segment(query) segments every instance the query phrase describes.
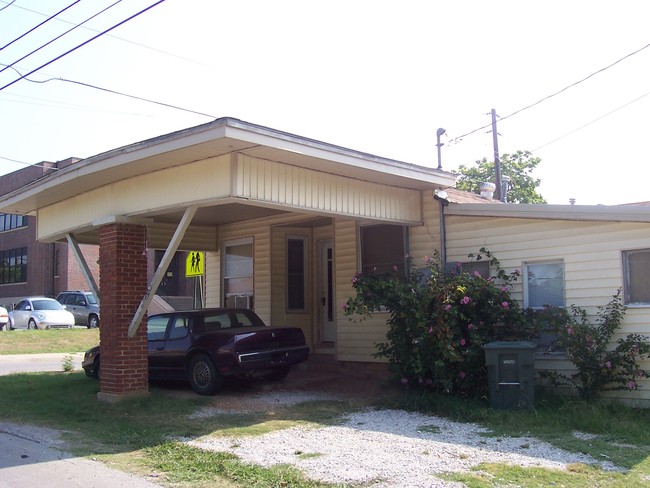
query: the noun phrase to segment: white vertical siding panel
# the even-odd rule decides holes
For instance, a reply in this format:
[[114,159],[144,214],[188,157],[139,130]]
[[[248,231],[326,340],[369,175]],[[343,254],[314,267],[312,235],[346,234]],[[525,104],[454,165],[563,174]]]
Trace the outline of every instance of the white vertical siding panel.
[[205,278],[206,288],[205,292],[206,300],[206,307],[218,307],[222,305],[220,299],[221,295],[220,264],[220,252],[207,252],[205,256],[206,261],[205,266],[206,280]]
[[[298,207],[305,209],[325,211],[354,217],[409,222],[421,222],[420,191],[382,185],[291,166],[276,162],[263,160],[239,154],[237,160],[237,176],[236,195],[265,202]],[[274,174],[278,174],[280,191],[275,193]],[[324,197],[321,204],[321,193]]]
[[423,203],[423,225],[409,227],[409,253],[413,260],[413,265],[419,268],[425,265],[425,256],[432,257],[435,250],[440,251],[440,224],[439,203],[431,198],[427,198],[425,193]]

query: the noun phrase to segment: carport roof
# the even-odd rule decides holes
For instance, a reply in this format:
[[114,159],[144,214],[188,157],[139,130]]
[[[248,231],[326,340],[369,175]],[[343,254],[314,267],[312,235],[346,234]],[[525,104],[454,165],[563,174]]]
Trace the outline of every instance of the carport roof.
[[453,173],[381,157],[349,149],[224,116],[211,122],[114,149],[80,161],[37,180],[15,191],[0,196],[0,212],[35,216],[37,210],[94,189],[122,180],[167,168],[235,152],[258,158],[392,186],[422,190],[455,185],[456,177]]

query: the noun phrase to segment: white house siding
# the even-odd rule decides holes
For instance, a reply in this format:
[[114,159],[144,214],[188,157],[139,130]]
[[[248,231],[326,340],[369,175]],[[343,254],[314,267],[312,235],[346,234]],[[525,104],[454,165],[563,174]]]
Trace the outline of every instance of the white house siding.
[[37,239],[46,240],[81,229],[87,230],[100,218],[116,216],[136,216],[140,213],[156,209],[184,208],[190,205],[229,196],[230,192],[230,156],[220,156],[158,171],[154,173],[134,177],[109,184],[39,210],[37,222]]
[[[563,260],[565,269],[565,304],[582,307],[593,316],[597,311],[597,307],[608,303],[618,288],[623,287],[622,250],[650,248],[650,226],[646,223],[624,222],[599,222],[465,217],[453,216],[447,218],[447,247],[448,261],[467,261],[468,253],[476,253],[482,246],[493,253],[505,271],[521,270],[525,262],[551,260]],[[631,307],[627,309],[623,325],[614,340],[633,332],[650,335],[650,307]],[[634,393],[611,392],[610,396],[629,399],[633,398],[650,405],[650,381],[642,381],[642,389]],[[571,364],[559,362],[555,359],[546,358],[535,362],[538,369],[571,369]],[[523,302],[523,284],[519,280],[514,289],[514,297]],[[650,362],[646,362],[643,367],[650,370]]]
[[422,203],[423,215],[423,225],[418,225],[410,226],[408,230],[408,237],[409,253],[413,260],[413,265],[418,268],[424,266],[425,262],[425,257],[432,257],[434,250],[440,251],[441,246],[440,233],[440,214],[439,203],[433,199],[432,195],[428,192],[423,192],[423,199]]
[[332,215],[379,219],[384,221],[421,222],[420,191],[372,183],[256,158],[239,154],[233,191],[233,195],[268,204],[287,206],[326,213]]
[[206,252],[205,259],[205,295],[206,307],[217,307],[221,306],[221,271],[220,252]]

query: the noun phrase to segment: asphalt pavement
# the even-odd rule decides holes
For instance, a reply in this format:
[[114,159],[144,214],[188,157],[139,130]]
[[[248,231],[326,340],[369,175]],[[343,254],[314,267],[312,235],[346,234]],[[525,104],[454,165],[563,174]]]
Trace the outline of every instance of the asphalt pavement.
[[[60,435],[56,430],[0,421],[0,488],[73,488],[77,487],[92,488],[158,488],[162,486],[144,478],[112,469],[102,462],[75,456],[62,450]],[[63,364],[68,354],[36,354],[34,355],[0,355],[0,375],[24,372],[64,371]],[[81,369],[82,353],[72,354],[74,369]]]

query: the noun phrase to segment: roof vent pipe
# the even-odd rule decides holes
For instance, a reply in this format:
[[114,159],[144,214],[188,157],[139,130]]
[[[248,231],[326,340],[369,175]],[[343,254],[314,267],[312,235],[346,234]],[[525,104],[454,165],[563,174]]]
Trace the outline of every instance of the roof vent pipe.
[[489,199],[493,199],[495,190],[496,190],[496,186],[494,183],[490,182],[483,182],[479,183],[479,189],[480,195],[482,198]]
[[438,128],[437,131],[437,145],[436,143],[437,148],[438,168],[438,169],[442,169],[441,154],[441,146],[445,144],[440,142],[440,137],[447,131],[443,128]]

